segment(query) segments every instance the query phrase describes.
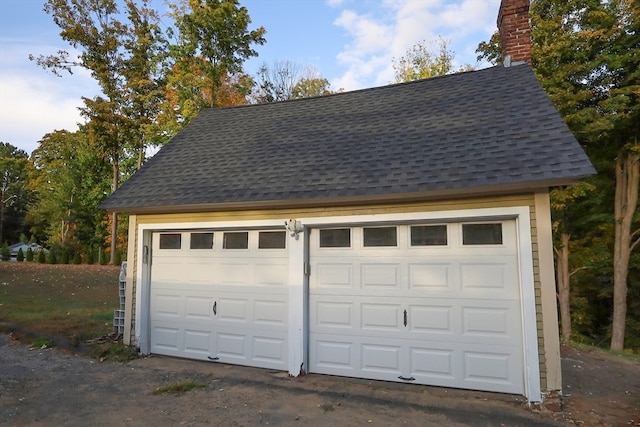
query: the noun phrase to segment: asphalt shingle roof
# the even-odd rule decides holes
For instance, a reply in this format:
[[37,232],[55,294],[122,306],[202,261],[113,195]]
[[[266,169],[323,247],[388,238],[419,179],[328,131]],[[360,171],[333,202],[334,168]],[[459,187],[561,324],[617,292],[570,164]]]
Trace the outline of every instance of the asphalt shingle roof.
[[472,195],[480,189],[522,190],[566,184],[594,173],[592,165],[544,92],[528,65],[506,67],[499,66],[483,70],[308,99],[203,111],[100,206],[106,209],[133,213],[149,211],[167,212],[248,203],[288,206],[294,201],[321,205],[330,201],[418,195],[428,198],[433,195],[450,193]]

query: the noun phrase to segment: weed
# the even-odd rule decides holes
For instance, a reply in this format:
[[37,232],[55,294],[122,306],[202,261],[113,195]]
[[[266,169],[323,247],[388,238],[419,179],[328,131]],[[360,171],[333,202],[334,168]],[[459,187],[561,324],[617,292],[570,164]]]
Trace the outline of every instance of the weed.
[[192,380],[188,381],[182,382],[160,387],[159,387],[150,394],[155,395],[166,394],[181,395],[189,391],[193,390],[197,388],[204,388],[208,385],[203,383],[198,383]]
[[36,339],[30,344],[30,348],[49,348],[54,346],[54,342],[49,339],[40,337]]
[[138,357],[138,349],[134,346],[125,345],[121,342],[115,343],[106,343],[99,345],[94,353],[99,360],[104,361],[110,361],[120,363],[125,363],[135,359]]

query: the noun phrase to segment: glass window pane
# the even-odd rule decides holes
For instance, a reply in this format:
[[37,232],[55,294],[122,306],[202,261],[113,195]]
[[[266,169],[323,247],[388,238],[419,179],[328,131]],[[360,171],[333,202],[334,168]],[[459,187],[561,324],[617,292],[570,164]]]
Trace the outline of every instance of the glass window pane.
[[213,249],[213,241],[214,233],[191,233],[190,238],[190,249]]
[[490,224],[462,224],[463,238],[463,245],[494,245],[503,243],[502,232],[502,223],[492,223]]
[[396,227],[378,227],[374,228],[363,228],[364,238],[364,247],[370,247],[397,246],[397,232]]
[[259,232],[259,241],[258,245],[259,249],[284,249],[286,244],[286,231],[270,231],[268,232]]
[[349,228],[344,228],[342,229],[328,229],[320,230],[320,247],[332,248],[343,247],[350,247],[351,245],[350,239],[351,231]]
[[160,234],[159,249],[181,249],[181,234],[178,233],[174,234]]
[[223,239],[223,249],[248,249],[248,232],[224,232]]
[[447,225],[435,225],[431,226],[411,226],[411,246],[438,246],[447,245]]

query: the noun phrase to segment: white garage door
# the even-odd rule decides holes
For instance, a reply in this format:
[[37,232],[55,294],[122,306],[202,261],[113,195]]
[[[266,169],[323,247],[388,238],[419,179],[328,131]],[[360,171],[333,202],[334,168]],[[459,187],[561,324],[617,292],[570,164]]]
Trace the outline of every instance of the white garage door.
[[310,371],[318,373],[451,387],[523,394],[524,386],[522,326],[515,221],[497,221],[487,223],[412,225],[358,227],[312,230],[310,238]]
[[288,257],[285,231],[188,231],[153,233],[153,244],[150,293],[150,340],[152,353],[268,368],[287,369],[288,269]]

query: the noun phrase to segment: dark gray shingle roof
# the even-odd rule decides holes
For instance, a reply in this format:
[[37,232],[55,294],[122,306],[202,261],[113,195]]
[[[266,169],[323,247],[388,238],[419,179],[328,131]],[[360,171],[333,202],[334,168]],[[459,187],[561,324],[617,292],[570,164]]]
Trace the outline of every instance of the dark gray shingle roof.
[[508,68],[499,67],[419,81],[301,100],[203,111],[100,206],[106,209],[131,212],[193,210],[251,203],[258,205],[325,204],[329,202],[409,196],[429,198],[438,195],[454,194],[471,195],[479,191],[522,190],[569,183],[594,173],[591,163],[551,103],[528,66],[521,65]]

